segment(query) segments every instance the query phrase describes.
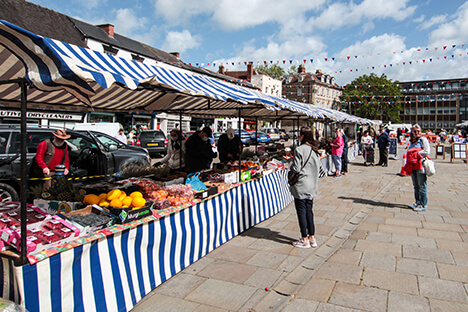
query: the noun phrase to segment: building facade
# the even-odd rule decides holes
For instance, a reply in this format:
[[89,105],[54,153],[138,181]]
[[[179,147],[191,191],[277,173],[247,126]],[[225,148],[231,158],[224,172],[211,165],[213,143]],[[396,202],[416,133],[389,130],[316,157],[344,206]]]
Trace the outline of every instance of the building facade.
[[447,129],[454,129],[456,124],[468,120],[468,79],[461,79],[413,81],[401,82],[401,92],[403,96],[402,107],[400,114],[401,123],[419,123],[423,129],[430,129],[433,131],[438,131],[442,128]]
[[337,85],[334,77],[323,73],[319,69],[314,73],[306,73],[306,69],[304,65],[300,65],[298,68],[298,73],[294,75],[289,75],[284,78],[283,83],[283,97],[295,101],[312,104],[321,107],[339,110],[340,106],[340,97],[342,94],[342,88]]

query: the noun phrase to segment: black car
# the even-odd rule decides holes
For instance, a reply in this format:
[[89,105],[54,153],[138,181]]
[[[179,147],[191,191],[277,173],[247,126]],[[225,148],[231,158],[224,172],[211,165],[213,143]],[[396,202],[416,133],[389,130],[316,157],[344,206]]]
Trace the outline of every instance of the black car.
[[[81,132],[66,130],[72,136],[66,140],[68,147],[70,166],[70,177],[79,177],[100,176],[105,175],[110,177],[121,170],[127,163],[138,163],[144,166],[150,166],[150,159],[148,155],[145,151],[120,148],[115,144],[104,145],[91,131]],[[0,197],[5,200],[19,201],[20,177],[20,139],[21,133],[19,125],[0,125]],[[31,163],[36,153],[38,144],[45,139],[52,138],[52,134],[57,129],[49,128],[43,128],[29,127],[27,130],[27,170],[30,172]]]
[[150,155],[150,156],[154,156],[158,154],[163,154],[163,155],[167,154],[168,139],[162,130],[144,130],[139,133],[137,137],[137,145],[147,149]]
[[142,153],[149,154],[148,150],[144,148],[139,146],[135,146],[123,143],[117,139],[105,133],[90,130],[86,131],[80,130],[73,130],[80,133],[88,134],[88,131],[92,133],[105,147],[110,148],[115,148],[111,146],[116,145],[118,151],[125,152],[128,150],[138,151]]

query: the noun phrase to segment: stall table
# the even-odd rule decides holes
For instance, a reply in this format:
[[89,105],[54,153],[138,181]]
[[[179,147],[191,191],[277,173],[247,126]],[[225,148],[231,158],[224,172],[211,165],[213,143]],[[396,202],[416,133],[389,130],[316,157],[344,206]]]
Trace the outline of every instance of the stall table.
[[61,249],[52,250],[29,256],[30,261],[35,263],[16,267],[11,260],[3,258],[0,265],[3,288],[2,297],[19,303],[31,311],[128,311],[153,289],[191,264],[237,235],[281,211],[293,200],[287,182],[287,172],[283,169],[258,179],[247,182],[185,209],[175,209],[159,213],[123,226],[115,226],[102,233],[87,236]]

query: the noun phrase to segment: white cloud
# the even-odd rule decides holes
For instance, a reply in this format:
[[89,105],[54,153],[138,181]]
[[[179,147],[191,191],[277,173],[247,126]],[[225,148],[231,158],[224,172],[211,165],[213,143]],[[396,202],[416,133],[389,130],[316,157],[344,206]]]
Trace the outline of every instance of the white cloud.
[[375,24],[372,22],[369,22],[365,23],[362,27],[363,33],[366,33],[374,29],[375,28]]
[[78,7],[84,7],[89,10],[91,9],[95,9],[99,7],[104,5],[107,1],[108,0],[81,0],[77,1],[73,1],[77,3]]
[[182,54],[189,49],[193,49],[201,45],[201,38],[197,35],[193,36],[188,30],[183,30],[182,32],[170,31],[167,35],[165,40],[162,46],[162,50],[169,52],[178,52]]
[[133,32],[141,29],[145,30],[145,25],[149,24],[146,18],[136,16],[136,15],[132,9],[119,9],[115,11],[115,18],[113,22],[112,22],[115,27],[115,31],[120,34],[127,36],[132,36]]
[[277,22],[282,23],[294,18],[310,10],[319,8],[326,0],[297,0],[293,2],[278,0],[194,0],[190,1],[180,0],[156,0],[155,5],[156,14],[164,17],[167,22],[175,25],[184,23],[194,16],[200,15],[204,15],[208,16],[222,28],[226,30],[238,30],[271,22]]
[[363,22],[363,20],[373,20],[390,18],[399,21],[404,20],[414,14],[417,6],[407,6],[408,0],[396,0],[392,1],[384,0],[365,0],[356,6],[352,0],[349,4],[341,3],[334,3],[330,5],[323,11],[319,17],[310,19],[309,24],[310,29],[318,28],[319,29],[337,29],[349,25],[353,26]]
[[467,2],[461,6],[453,17],[452,21],[445,23],[439,26],[439,28],[433,31],[430,36],[430,44],[434,46],[441,45],[454,44],[465,43],[468,39],[468,2]]
[[217,0],[193,0],[189,1],[183,0],[155,0],[155,11],[157,16],[163,16],[166,21],[170,24],[176,25],[181,24],[187,21],[193,16],[201,14],[207,14],[211,15],[213,11],[217,5],[219,1]]
[[420,23],[424,21],[425,19],[425,15],[423,15],[419,16],[418,18],[416,18],[413,20],[414,22],[419,24]]
[[422,21],[418,28],[422,30],[427,29],[435,25],[441,24],[447,20],[447,14],[443,14],[445,15],[440,15],[434,16],[430,19],[427,21]]

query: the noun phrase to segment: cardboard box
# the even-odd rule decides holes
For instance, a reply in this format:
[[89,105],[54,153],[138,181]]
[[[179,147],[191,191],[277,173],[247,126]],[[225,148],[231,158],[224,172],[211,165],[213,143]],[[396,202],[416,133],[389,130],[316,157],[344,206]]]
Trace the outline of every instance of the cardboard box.
[[34,198],[33,205],[38,207],[42,209],[50,214],[63,213],[67,213],[74,210],[82,208],[84,204],[80,202],[68,202],[51,200],[35,199]]
[[196,198],[203,199],[208,197],[212,195],[214,195],[218,193],[218,188],[217,186],[213,186],[211,187],[210,187],[206,190],[195,193],[194,196]]
[[225,183],[229,183],[233,184],[234,183],[238,183],[239,181],[239,171],[232,171],[234,172],[227,173],[222,175],[222,179]]
[[214,187],[217,187],[218,189],[218,193],[220,192],[224,192],[231,188],[230,185],[230,184],[222,182],[214,182],[209,181],[205,182],[205,184],[208,188]]
[[[83,234],[87,234],[91,232],[97,231],[104,228],[112,226],[117,223],[118,219],[115,215],[111,214],[108,210],[101,207],[97,205],[89,205],[84,208],[76,210],[65,214],[59,214],[59,216],[62,216],[68,221],[78,228]],[[78,215],[85,216],[93,213],[107,216],[111,218],[110,220],[102,223],[91,226],[86,226],[77,222],[73,221],[69,217],[72,215]]]

